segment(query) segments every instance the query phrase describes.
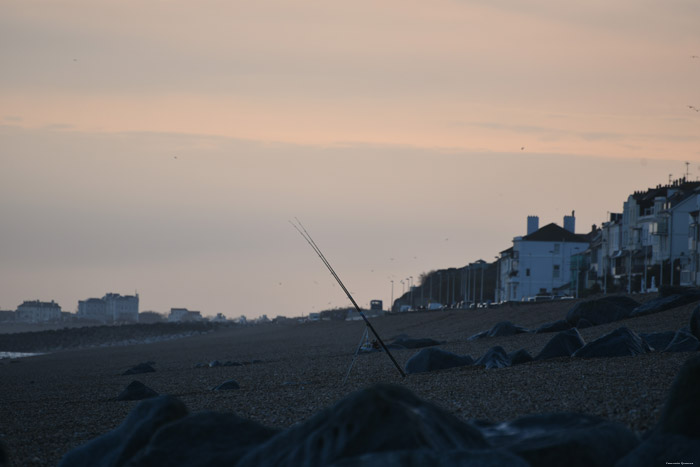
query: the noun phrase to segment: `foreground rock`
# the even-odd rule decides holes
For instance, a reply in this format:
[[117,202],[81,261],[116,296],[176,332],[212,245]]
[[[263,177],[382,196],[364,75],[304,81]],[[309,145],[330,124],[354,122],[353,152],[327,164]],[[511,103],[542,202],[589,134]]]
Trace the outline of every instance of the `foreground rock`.
[[409,359],[404,367],[407,374],[426,372],[470,365],[475,361],[469,356],[462,356],[440,349],[431,347],[420,351]]
[[207,412],[190,415],[182,403],[168,395],[140,402],[118,428],[71,451],[62,459],[61,466],[112,466],[151,467],[162,465],[214,466],[231,465],[242,467],[266,465],[285,466],[418,466],[429,465],[452,466],[536,466],[599,467],[616,465],[620,467],[693,463],[700,466],[700,354],[685,363],[672,386],[658,425],[640,441],[626,426],[594,416],[568,413],[530,415],[502,423],[462,421],[434,405],[419,398],[402,386],[378,385],[352,394],[307,420],[282,431],[266,427],[230,414]]
[[525,460],[507,451],[483,450],[453,450],[436,452],[428,449],[393,451],[372,453],[341,460],[332,464],[331,467],[420,467],[429,466],[452,467],[531,467]]
[[182,465],[192,467],[234,465],[250,448],[261,444],[277,434],[279,430],[262,426],[255,422],[238,417],[232,414],[209,412],[202,412],[189,415],[162,427],[153,437],[147,446],[128,466],[133,467],[153,467]]
[[604,358],[609,357],[632,356],[650,352],[651,350],[647,343],[638,335],[626,327],[621,327],[585,345],[574,353],[572,357],[583,358]]
[[616,466],[623,467],[648,467],[660,465],[681,465],[681,461],[687,465],[700,465],[700,356],[695,356],[687,360],[679,372],[672,386],[659,422],[648,437],[640,445],[621,460]]
[[140,450],[148,444],[151,438],[158,429],[168,423],[181,418],[187,414],[187,410],[184,404],[176,398],[169,396],[162,396],[157,398],[142,402],[135,407],[120,426],[114,430],[91,441],[71,451],[64,457],[59,465],[63,467],[101,467],[125,465]]
[[693,336],[700,341],[700,304],[694,308],[691,314],[690,323],[690,331]]
[[602,298],[577,303],[567,314],[566,320],[572,325],[581,328],[585,327],[579,325],[579,321],[585,320],[593,325],[599,325],[624,319],[630,317],[634,309],[639,307],[639,303],[631,298],[624,296],[607,296]]
[[343,459],[373,453],[427,449],[434,452],[458,450],[489,449],[488,444],[479,430],[435,406],[418,398],[403,386],[378,385],[350,395],[332,407],[322,411],[303,423],[286,430],[250,452],[238,463],[238,467],[267,465],[284,466],[308,465],[313,466],[331,465]]
[[481,427],[484,434],[491,445],[499,449],[506,449],[520,456],[534,466],[553,466],[582,467],[612,465],[639,444],[638,438],[630,429],[619,423],[588,415],[571,413],[553,413],[555,414],[528,415],[510,422]]

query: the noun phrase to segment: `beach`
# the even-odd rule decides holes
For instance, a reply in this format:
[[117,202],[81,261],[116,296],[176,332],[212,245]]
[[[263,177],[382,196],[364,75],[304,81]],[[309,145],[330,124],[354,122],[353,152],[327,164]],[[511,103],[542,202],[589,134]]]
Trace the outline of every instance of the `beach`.
[[[359,354],[344,385],[344,380],[366,326],[362,321],[323,321],[315,322],[222,327],[205,334],[140,344],[65,350],[31,357],[0,360],[0,439],[12,465],[56,465],[66,452],[118,426],[139,401],[115,401],[116,396],[131,382],[137,379],[160,394],[171,394],[182,400],[191,412],[206,410],[229,412],[271,427],[285,428],[302,421],[353,392],[376,383],[392,383],[405,386],[420,397],[465,420],[507,421],[526,414],[554,412],[580,412],[618,421],[640,434],[656,424],[672,381],[689,353],[652,353],[625,357],[582,359],[564,357],[496,369],[468,366],[402,377],[384,352]],[[442,349],[477,359],[493,346],[500,345],[509,353],[523,348],[535,357],[554,334],[529,333],[471,340],[467,338],[505,320],[530,329],[564,318],[576,301],[561,301],[486,309],[401,313],[371,319],[372,325],[387,343],[399,335],[440,340]],[[586,343],[623,326],[639,333],[674,331],[686,326],[696,302],[661,312],[579,330]],[[150,362],[156,372],[133,375],[121,374],[141,362]],[[417,349],[400,349],[391,351],[401,368]],[[213,387],[233,378],[241,388],[231,391],[212,391]],[[209,366],[214,360],[231,365]],[[640,302],[648,297],[634,296]]]

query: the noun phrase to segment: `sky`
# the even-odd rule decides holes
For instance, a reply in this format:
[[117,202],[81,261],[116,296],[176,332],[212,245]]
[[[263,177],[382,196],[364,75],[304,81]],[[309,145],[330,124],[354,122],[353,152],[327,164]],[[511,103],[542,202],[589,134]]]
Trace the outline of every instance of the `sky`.
[[299,218],[361,306],[376,298],[388,303],[427,271],[492,259],[525,232],[527,215],[539,215],[541,227],[575,211],[577,233],[585,233],[620,209],[629,194],[687,175],[697,180],[700,167],[700,3],[694,0],[590,2],[528,1],[322,1],[114,0],[0,1],[0,309],[14,309],[25,300],[57,301],[64,311],[76,311],[78,301],[108,293],[140,294],[140,309],[166,313],[173,307],[185,307],[208,316],[298,316],[351,304],[290,221]]

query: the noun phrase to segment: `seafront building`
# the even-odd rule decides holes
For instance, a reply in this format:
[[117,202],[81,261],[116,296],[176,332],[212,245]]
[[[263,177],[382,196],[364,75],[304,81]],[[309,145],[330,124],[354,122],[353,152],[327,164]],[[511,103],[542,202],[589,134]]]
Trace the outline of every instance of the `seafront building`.
[[37,300],[32,301],[25,301],[17,307],[16,314],[16,320],[22,322],[33,323],[50,322],[54,321],[56,322],[61,320],[61,307],[56,303],[53,300],[49,302],[44,302]]
[[83,301],[79,301],[78,308],[78,318],[87,319],[107,324],[112,323],[128,323],[138,322],[139,298],[138,294],[124,296],[114,293],[108,293],[101,298],[90,298]]
[[501,252],[498,258],[498,282],[496,286],[495,301],[520,301],[540,296],[569,295],[575,292],[572,287],[572,278],[571,259],[573,255],[580,253],[589,248],[591,235],[575,234],[575,217],[573,211],[570,216],[564,216],[562,227],[552,223],[540,228],[538,216],[527,216],[527,235],[514,237],[512,247]]
[[200,311],[192,311],[185,308],[171,308],[170,313],[168,316],[168,322],[185,322],[200,321],[202,320],[202,316]]

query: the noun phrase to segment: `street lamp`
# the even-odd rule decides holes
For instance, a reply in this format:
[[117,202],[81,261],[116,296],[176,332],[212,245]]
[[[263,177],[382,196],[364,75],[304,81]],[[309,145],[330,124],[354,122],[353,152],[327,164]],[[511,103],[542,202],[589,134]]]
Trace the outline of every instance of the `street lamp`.
[[391,284],[391,299],[389,307],[389,311],[393,311],[393,304],[394,298],[393,300],[394,292],[394,279],[390,280]]

